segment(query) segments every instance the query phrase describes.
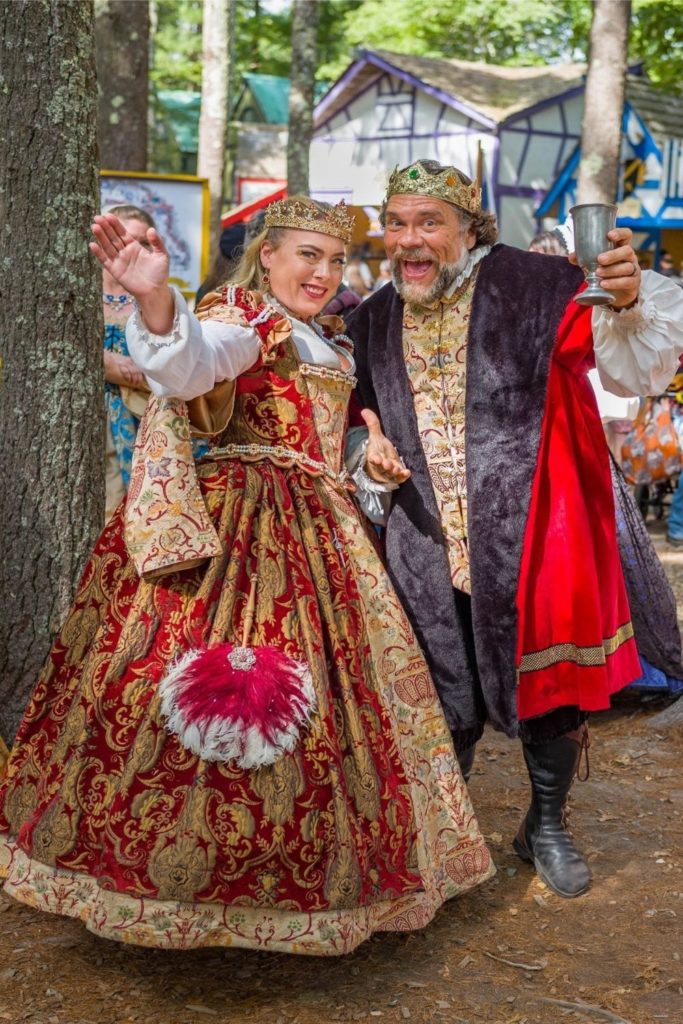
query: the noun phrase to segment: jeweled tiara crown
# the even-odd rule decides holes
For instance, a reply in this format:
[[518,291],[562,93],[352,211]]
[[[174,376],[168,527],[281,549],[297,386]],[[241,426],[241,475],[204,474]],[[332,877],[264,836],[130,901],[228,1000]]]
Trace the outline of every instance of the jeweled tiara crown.
[[347,244],[351,241],[354,224],[354,218],[343,201],[327,210],[320,210],[315,203],[307,203],[298,199],[282,199],[270,205],[267,209],[264,222],[266,228],[276,227],[301,229],[323,233],[341,239]]
[[481,189],[474,183],[466,183],[461,173],[454,167],[450,166],[437,173],[430,173],[422,164],[420,160],[401,171],[396,167],[389,178],[386,199],[395,194],[409,194],[422,195],[443,200],[475,214],[481,211]]

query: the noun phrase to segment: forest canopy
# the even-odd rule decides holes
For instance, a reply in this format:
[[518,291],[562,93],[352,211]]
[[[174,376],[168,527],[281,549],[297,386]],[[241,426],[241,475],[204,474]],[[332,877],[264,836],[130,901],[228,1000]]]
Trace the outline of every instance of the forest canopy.
[[[318,81],[332,83],[352,61],[356,47],[369,47],[424,56],[454,58],[516,66],[586,60],[592,7],[589,0],[391,0],[316,0],[320,5]],[[153,53],[151,77],[154,88],[200,90],[202,0],[158,0],[153,6]],[[236,0],[232,80],[237,81],[245,71],[287,76],[290,72],[291,4],[285,0]],[[643,61],[652,82],[671,90],[680,90],[683,77],[683,0],[633,0],[629,53],[631,63]]]

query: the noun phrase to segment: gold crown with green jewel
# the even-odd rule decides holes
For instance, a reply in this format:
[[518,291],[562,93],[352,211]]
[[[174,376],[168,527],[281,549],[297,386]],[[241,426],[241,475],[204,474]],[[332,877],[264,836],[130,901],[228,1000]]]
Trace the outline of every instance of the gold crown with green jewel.
[[272,203],[267,209],[264,221],[265,228],[291,228],[322,233],[341,239],[348,244],[351,240],[355,219],[346,206],[344,200],[328,209],[322,210],[314,203],[295,198],[287,198]]
[[472,214],[478,214],[481,209],[481,189],[473,182],[468,183],[455,167],[449,166],[436,173],[430,173],[419,160],[402,170],[396,167],[389,178],[386,196],[386,201],[394,194],[422,195],[442,200],[457,206]]

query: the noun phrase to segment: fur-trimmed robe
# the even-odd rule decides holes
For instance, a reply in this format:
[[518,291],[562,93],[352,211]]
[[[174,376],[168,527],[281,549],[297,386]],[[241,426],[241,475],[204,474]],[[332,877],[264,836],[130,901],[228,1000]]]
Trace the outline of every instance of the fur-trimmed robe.
[[[480,735],[484,717],[512,737],[518,732],[517,670],[519,644],[517,598],[527,522],[539,451],[553,350],[566,307],[584,279],[580,271],[567,262],[497,244],[480,265],[472,304],[467,351],[465,430],[468,505],[468,538],[472,585],[472,618],[478,675],[485,706],[483,710],[455,601],[444,537],[418,428],[403,353],[403,302],[390,284],[363,303],[349,318],[349,331],[356,345],[359,401],[377,412],[385,432],[410,468],[412,477],[394,493],[386,531],[387,563],[392,580],[425,652],[448,720],[463,747]],[[631,641],[630,665],[638,664]],[[635,679],[637,670],[615,688]],[[613,571],[621,575],[617,557]],[[609,490],[609,475],[605,461],[606,485]]]

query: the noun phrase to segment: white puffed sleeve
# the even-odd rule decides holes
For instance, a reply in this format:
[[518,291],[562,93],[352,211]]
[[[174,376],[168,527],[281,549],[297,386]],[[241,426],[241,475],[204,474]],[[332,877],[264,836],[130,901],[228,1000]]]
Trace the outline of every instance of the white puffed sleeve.
[[604,307],[594,307],[592,317],[596,364],[603,387],[613,394],[621,396],[656,395],[665,391],[678,368],[680,356],[683,352],[683,288],[654,271],[643,271],[639,300],[632,309],[612,312]]
[[169,335],[160,336],[149,332],[137,308],[126,324],[126,339],[131,357],[144,374],[151,390],[155,395],[189,400],[208,392],[220,381],[235,379],[255,363],[260,351],[259,337],[253,328],[211,320],[201,322],[191,313],[183,296],[174,287],[175,318]]

